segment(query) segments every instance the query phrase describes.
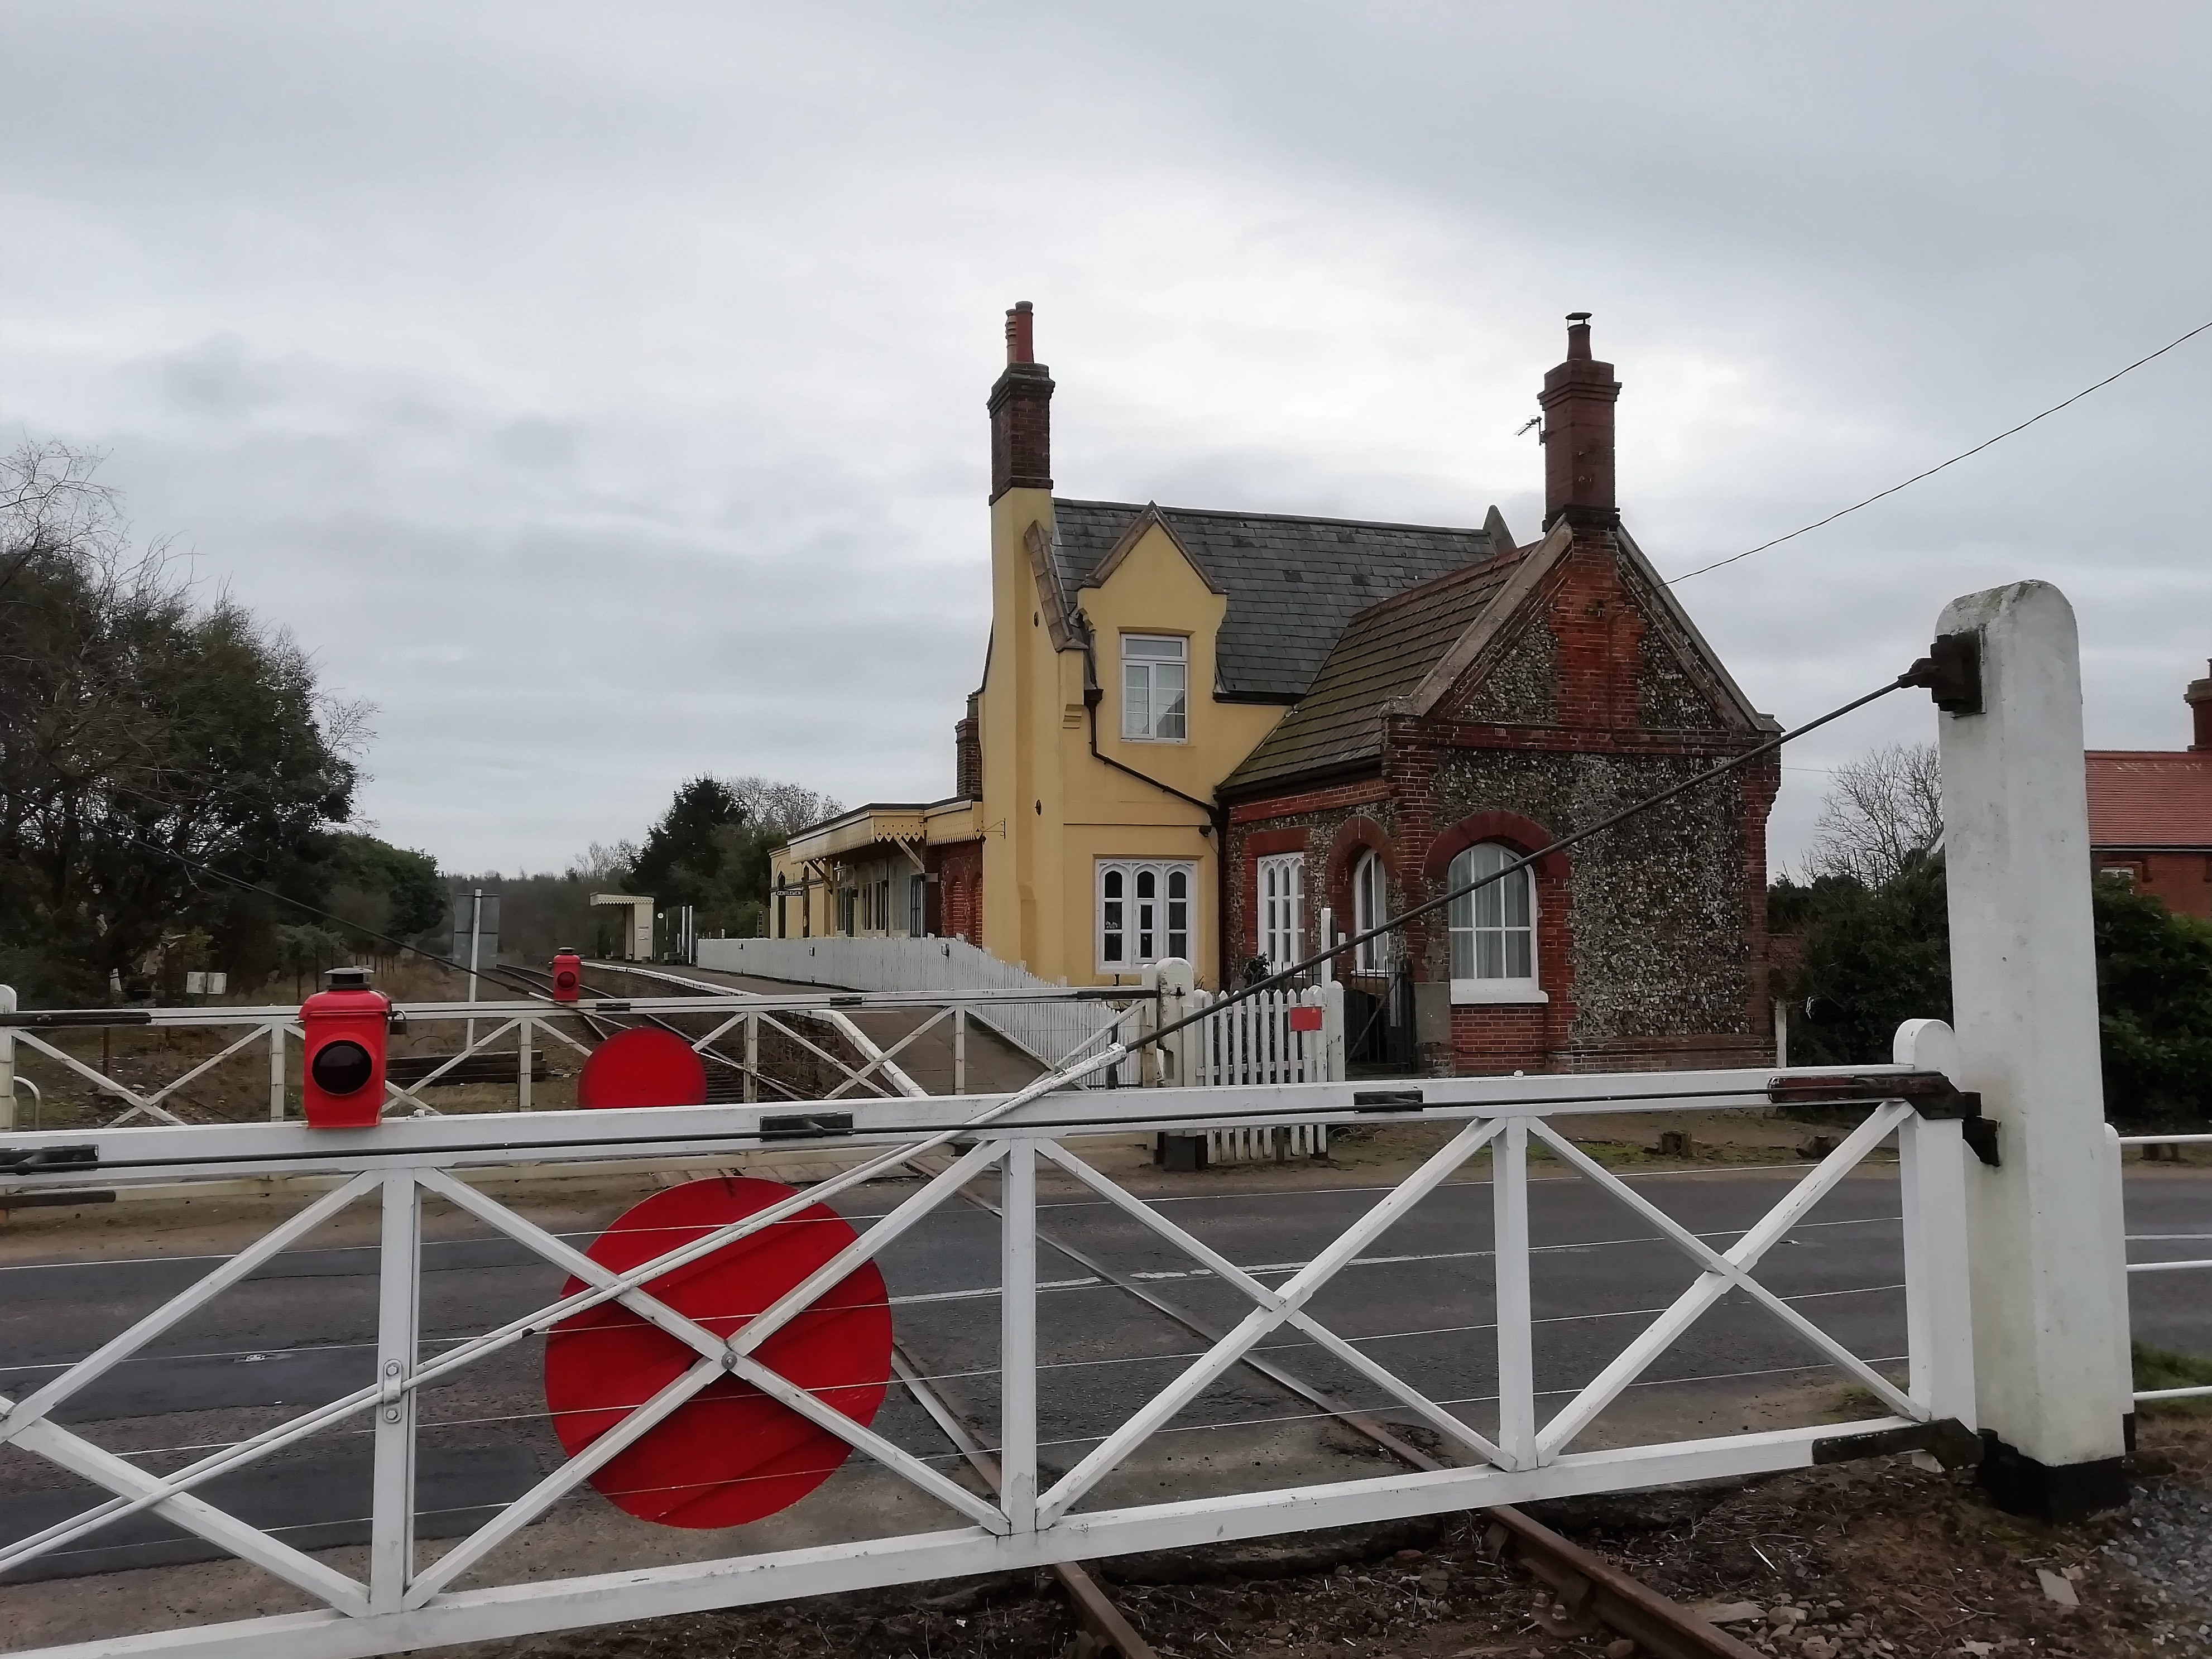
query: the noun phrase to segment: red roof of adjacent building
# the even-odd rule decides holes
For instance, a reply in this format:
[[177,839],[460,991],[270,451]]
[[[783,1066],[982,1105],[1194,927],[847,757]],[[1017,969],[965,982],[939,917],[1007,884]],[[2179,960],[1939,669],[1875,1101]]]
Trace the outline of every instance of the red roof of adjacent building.
[[2092,846],[2102,848],[2212,848],[2212,751],[2088,751],[2086,757],[2089,830]]

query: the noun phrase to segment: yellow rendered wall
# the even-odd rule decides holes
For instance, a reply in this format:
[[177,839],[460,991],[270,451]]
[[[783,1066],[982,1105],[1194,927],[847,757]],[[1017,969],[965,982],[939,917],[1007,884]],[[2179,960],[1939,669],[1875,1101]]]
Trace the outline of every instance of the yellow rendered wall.
[[[1194,896],[1194,955],[1201,983],[1213,983],[1219,964],[1218,863],[1208,811],[1094,759],[1083,697],[1083,653],[1079,644],[1054,651],[1024,538],[1031,523],[1052,535],[1050,496],[1043,491],[1011,490],[994,504],[994,623],[991,656],[981,707],[984,785],[985,946],[1045,978],[1076,984],[1111,982],[1095,959],[1095,861],[1108,857],[1190,860],[1198,865]],[[1227,600],[1211,590],[1163,528],[1150,528],[1099,586],[1075,596],[1093,629],[1103,697],[1097,712],[1099,752],[1203,802],[1285,712],[1279,707],[1221,703],[1213,699],[1216,639]],[[1179,744],[1123,741],[1120,735],[1120,635],[1124,632],[1184,635],[1188,640],[1188,741]]]

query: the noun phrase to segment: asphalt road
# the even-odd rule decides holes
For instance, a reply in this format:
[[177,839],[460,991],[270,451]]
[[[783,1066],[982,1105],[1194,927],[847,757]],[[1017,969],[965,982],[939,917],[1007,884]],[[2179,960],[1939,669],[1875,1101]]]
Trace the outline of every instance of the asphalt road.
[[[66,1404],[57,1419],[160,1472],[370,1380],[377,1252],[369,1246],[291,1252]],[[1322,1321],[1486,1432],[1494,1421],[1489,1188],[1472,1182],[1441,1189],[1369,1247],[1311,1304]],[[1557,1408],[1695,1276],[1689,1261],[1613,1198],[1571,1177],[1536,1182],[1530,1210],[1539,1411]],[[1188,1361],[1198,1339],[1048,1245],[1040,1249],[1040,1431],[1047,1474],[1066,1467]],[[1835,1402],[1808,1389],[1836,1378],[1764,1310],[1733,1297],[1706,1314],[1578,1444],[1734,1431]],[[524,1343],[426,1396],[418,1473],[423,1536],[466,1532],[557,1463],[561,1455],[544,1419],[538,1345]],[[954,1202],[922,1223],[884,1256],[900,1336],[957,1409],[981,1425],[996,1419],[998,1221],[983,1209]],[[1889,1361],[1904,1352],[1902,1265],[1894,1178],[1876,1171],[1850,1177],[1766,1257],[1759,1278],[1864,1358]],[[0,1266],[0,1392],[15,1399],[207,1271],[209,1260],[168,1256],[143,1233],[117,1237],[125,1260]],[[362,1540],[367,1534],[369,1444],[361,1420],[204,1488],[204,1496],[307,1548]],[[1380,1199],[1379,1188],[1347,1186],[1169,1200],[1164,1212],[1231,1260],[1277,1283]],[[422,1326],[432,1352],[557,1296],[562,1275],[503,1239],[451,1238],[426,1244]],[[1042,1213],[1044,1233],[1109,1264],[1200,1320],[1226,1327],[1249,1309],[1235,1291],[1104,1203],[1048,1188]],[[1787,1193],[1791,1174],[1692,1172],[1638,1178],[1638,1191],[1722,1246]],[[2212,1175],[2130,1178],[2130,1256],[2138,1261],[2212,1257]],[[158,1521],[137,1516],[9,1574],[7,1583],[208,1558],[211,1549]],[[1200,1444],[1227,1425],[1311,1425],[1311,1407],[1242,1368],[1208,1389],[1160,1437]],[[2212,1353],[2212,1290],[2205,1273],[2136,1275],[2130,1284],[2137,1336],[2170,1347]],[[0,1540],[22,1537],[104,1497],[27,1454],[0,1449]],[[1382,1407],[1382,1395],[1294,1335],[1276,1333],[1268,1357],[1360,1406]],[[945,1443],[910,1400],[896,1389],[875,1425],[909,1450],[940,1457]],[[879,1213],[910,1187],[851,1195],[848,1215]]]

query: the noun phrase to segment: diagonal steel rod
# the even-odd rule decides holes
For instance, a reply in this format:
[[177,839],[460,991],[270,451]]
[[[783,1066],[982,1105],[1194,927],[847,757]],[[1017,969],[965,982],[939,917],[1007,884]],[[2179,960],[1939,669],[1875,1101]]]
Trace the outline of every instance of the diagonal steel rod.
[[1917,683],[1911,670],[1895,680],[1800,726],[1776,736],[1691,778],[1629,805],[1584,828],[1560,836],[1544,848],[1509,862],[1496,872],[1441,894],[1324,949],[1318,953],[1226,994],[1206,1009],[1170,1022],[1139,1039],[1148,1044],[1222,1012],[1224,1009],[1281,985],[1372,940],[1402,930],[1407,924],[1533,866],[1547,857],[1590,839],[1640,813],[1734,771],[1794,740],[1900,689]]

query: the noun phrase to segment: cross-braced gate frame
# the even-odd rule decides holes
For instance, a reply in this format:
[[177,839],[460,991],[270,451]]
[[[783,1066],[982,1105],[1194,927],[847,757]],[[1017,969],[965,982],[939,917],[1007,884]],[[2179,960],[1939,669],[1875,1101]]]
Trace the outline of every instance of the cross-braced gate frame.
[[[1839,1454],[1982,1433],[1984,1475],[2027,1507],[2063,1514],[2124,1497],[2119,1434],[2130,1396],[2116,1155],[2100,1109],[2076,643],[2070,611],[2054,589],[2027,582],[1955,600],[1938,624],[1955,667],[1940,699],[1956,1030],[1920,1020],[1901,1030],[1893,1064],[1775,1079],[1764,1071],[1440,1080],[1373,1089],[1343,1083],[1048,1095],[1043,1084],[1000,1098],[892,1098],[856,1103],[838,1144],[864,1154],[846,1173],[622,1273],[603,1267],[454,1173],[527,1161],[664,1155],[711,1164],[719,1152],[793,1138],[753,1106],[400,1121],[364,1131],[167,1127],[26,1139],[21,1152],[77,1155],[45,1172],[18,1159],[10,1185],[301,1172],[337,1176],[337,1188],[194,1287],[21,1401],[0,1402],[0,1440],[48,1458],[113,1495],[0,1552],[2,1569],[132,1512],[151,1510],[315,1596],[322,1610],[44,1650],[49,1656],[165,1653],[330,1659],[832,1591],[1796,1466]],[[741,1378],[942,1505],[960,1524],[930,1531],[554,1581],[481,1583],[500,1547],[605,1462],[721,1376]],[[383,1206],[376,1381],[166,1475],[152,1474],[53,1422],[60,1404],[337,1211],[375,1194]],[[767,1338],[972,1180],[994,1170],[1000,1194],[1000,1492],[971,1492],[762,1363]],[[1048,1485],[1037,1459],[1036,1179],[1042,1158],[1244,1297],[1249,1311]],[[411,1534],[416,1404],[425,1389],[584,1310],[617,1302],[697,1356],[684,1371],[477,1530],[425,1563]],[[1221,1129],[1411,1118],[1456,1125],[1447,1144],[1279,1285],[1237,1266],[1069,1149],[1067,1138],[1103,1129]],[[1288,1328],[1349,1368],[1452,1448],[1456,1467],[1172,1501],[1084,1507],[1144,1443],[1271,1333]],[[1492,1178],[1498,1413],[1487,1433],[1318,1317],[1314,1298],[1369,1243],[1478,1155]],[[1560,1409],[1541,1419],[1533,1383],[1526,1161],[1534,1141],[1607,1190],[1691,1259],[1696,1278]],[[1588,1111],[1765,1106],[1778,1089],[1871,1108],[1842,1146],[1725,1249],[1683,1227],[1578,1150],[1561,1127]],[[1577,1438],[1686,1328],[1732,1291],[1760,1306],[1888,1409],[1857,1423],[1577,1451]],[[1770,1249],[1878,1144],[1894,1137],[1901,1165],[1910,1352],[1903,1383],[1836,1340],[1758,1278]],[[196,1490],[221,1474],[365,1413],[373,1414],[374,1516],[366,1579],[351,1577],[208,1504]],[[830,1262],[721,1335],[653,1295],[659,1279],[710,1252],[941,1148],[955,1155]],[[417,1322],[422,1194],[449,1201],[575,1277],[582,1289],[425,1359]]]
[[[360,1656],[629,1618],[1606,1490],[1794,1467],[1864,1446],[1919,1443],[1972,1425],[1973,1406],[1960,1190],[1963,1139],[1947,1081],[1905,1064],[1805,1075],[1874,1109],[1856,1131],[1728,1249],[1709,1243],[1583,1152],[1565,1131],[1586,1113],[1767,1105],[1771,1073],[1729,1072],[1541,1079],[1434,1080],[1377,1109],[1349,1084],[1250,1090],[1226,1113],[1218,1091],[1170,1090],[1036,1098],[999,1118],[821,1268],[722,1336],[653,1296],[656,1279],[934,1146],[981,1103],[946,1098],[872,1103],[838,1146],[872,1153],[846,1174],[617,1274],[462,1178],[459,1172],[553,1157],[635,1158],[641,1148],[702,1158],[759,1141],[761,1109],[718,1107],[535,1115],[526,1145],[485,1146],[485,1119],[412,1120],[337,1135],[289,1126],[125,1130],[88,1143],[104,1179],[323,1172],[340,1183],[198,1283],[0,1414],[0,1440],[46,1457],[113,1495],[0,1551],[0,1570],[64,1547],[112,1522],[149,1509],[314,1596],[326,1610],[46,1652]],[[761,1389],[941,1505],[964,1525],[923,1533],[583,1578],[486,1585],[476,1582],[499,1548],[704,1388],[727,1374]],[[382,1206],[375,1381],[163,1476],[147,1473],[52,1422],[62,1404],[349,1206],[374,1198]],[[974,1492],[763,1364],[757,1352],[773,1334],[976,1178],[996,1170],[1001,1216],[1000,1493]],[[1037,1439],[1036,1172],[1041,1161],[1073,1180],[1249,1301],[1243,1320],[1049,1484],[1040,1480]],[[412,1528],[416,1399],[465,1368],[605,1301],[617,1301],[696,1354],[687,1370],[471,1534],[422,1564]],[[1265,1283],[1069,1149],[1069,1136],[1109,1130],[1412,1120],[1452,1125],[1450,1139],[1281,1284]],[[1287,1328],[1321,1348],[1449,1444],[1458,1468],[1178,1501],[1091,1510],[1084,1502],[1144,1443],[1270,1334]],[[1498,1403],[1491,1432],[1418,1388],[1314,1314],[1316,1294],[1424,1198],[1485,1156],[1492,1186]],[[1527,1158],[1533,1142],[1599,1185],[1689,1257],[1698,1277],[1561,1409],[1540,1414],[1532,1365]],[[1872,1421],[1599,1450],[1574,1450],[1576,1438],[1702,1314],[1733,1291],[1759,1305],[1887,1408]],[[1756,1277],[1765,1255],[1875,1147],[1894,1137],[1903,1163],[1911,1368],[1903,1386],[1814,1324]],[[365,1582],[222,1511],[195,1494],[216,1477],[366,1414],[374,1442],[370,1550]],[[450,1203],[582,1282],[582,1290],[427,1357],[417,1328],[422,1196]]]

